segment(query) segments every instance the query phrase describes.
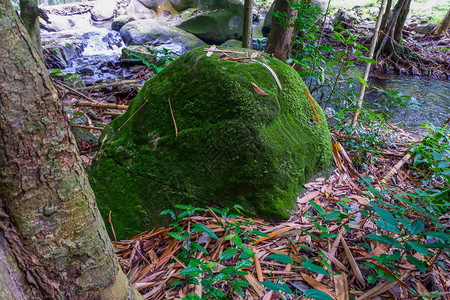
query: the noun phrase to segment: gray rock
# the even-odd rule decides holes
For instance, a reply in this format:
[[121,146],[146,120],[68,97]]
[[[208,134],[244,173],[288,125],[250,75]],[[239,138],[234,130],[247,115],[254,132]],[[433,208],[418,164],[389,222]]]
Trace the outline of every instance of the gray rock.
[[434,24],[430,24],[432,23],[421,26],[417,26],[412,29],[412,31],[413,31],[420,34],[426,34],[430,32],[432,30],[438,25]]
[[130,15],[121,15],[123,16],[119,16],[114,19],[111,25],[111,29],[116,31],[120,31],[120,30],[124,25],[128,23],[136,20],[136,18],[134,16]]
[[242,35],[243,11],[243,7],[239,9],[225,9],[216,11],[201,13],[194,16],[179,24],[178,27],[193,34],[208,43],[215,44],[221,44],[230,39],[240,39]]
[[206,45],[203,41],[191,34],[167,23],[162,23],[152,19],[145,20],[138,20],[125,24],[120,31],[123,40],[127,45],[134,44],[142,45],[146,43],[152,44],[156,46],[176,44],[180,45],[178,53],[180,54],[197,47]]
[[100,0],[95,3],[94,6],[91,11],[90,10],[92,20],[97,21],[102,21],[112,19],[114,16],[114,11],[116,7],[117,1],[118,0]]

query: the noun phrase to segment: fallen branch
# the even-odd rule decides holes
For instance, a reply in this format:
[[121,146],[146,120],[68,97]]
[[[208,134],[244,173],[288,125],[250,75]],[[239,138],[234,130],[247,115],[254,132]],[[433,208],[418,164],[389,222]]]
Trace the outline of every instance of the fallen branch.
[[82,129],[97,130],[102,130],[105,128],[101,127],[88,126],[75,124],[70,124],[71,127],[82,128]]
[[117,117],[122,115],[124,113],[116,112],[107,111],[103,113],[106,115],[113,116]]
[[137,80],[127,80],[116,82],[105,84],[98,85],[94,86],[90,86],[78,88],[75,90],[82,91],[87,90],[91,91],[95,89],[99,89],[108,87],[117,86],[123,85],[130,84],[140,83],[141,80],[135,79]]
[[88,107],[103,108],[110,109],[127,110],[129,106],[127,105],[110,104],[106,103],[96,102],[95,103],[89,102],[85,102],[81,101],[74,104],[75,106]]
[[396,174],[401,167],[410,160],[411,156],[408,152],[396,165],[395,166],[391,168],[381,180],[382,183],[387,184],[387,182],[392,176]]

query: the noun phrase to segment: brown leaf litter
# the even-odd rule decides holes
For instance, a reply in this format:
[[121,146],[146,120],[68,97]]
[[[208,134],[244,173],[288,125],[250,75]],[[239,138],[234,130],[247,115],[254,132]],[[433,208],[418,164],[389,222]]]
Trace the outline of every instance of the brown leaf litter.
[[[447,300],[450,293],[449,261],[447,252],[437,253],[445,264],[447,270],[436,264],[429,264],[425,275],[403,257],[396,270],[382,265],[370,256],[391,253],[390,246],[366,239],[365,235],[375,232],[377,226],[370,217],[361,213],[361,208],[369,204],[370,199],[358,177],[363,176],[373,178],[374,186],[388,185],[405,188],[412,185],[411,170],[407,166],[408,142],[419,142],[418,138],[397,128],[393,128],[397,136],[397,141],[377,155],[367,154],[373,162],[364,170],[357,171],[342,146],[334,139],[334,159],[337,166],[329,178],[318,178],[304,185],[306,191],[297,199],[298,209],[288,221],[277,223],[267,222],[261,219],[250,219],[239,216],[225,220],[211,210],[202,215],[183,218],[179,225],[190,232],[190,242],[203,240],[202,244],[209,254],[195,251],[194,258],[217,263],[214,273],[228,266],[236,266],[238,253],[231,259],[219,261],[220,255],[226,250],[236,246],[231,239],[224,238],[232,232],[225,226],[226,222],[240,223],[243,232],[250,233],[255,229],[267,234],[250,240],[243,239],[243,244],[255,253],[251,265],[241,269],[248,274],[238,277],[251,285],[244,288],[244,298],[235,293],[228,296],[233,299],[281,299],[281,295],[266,288],[260,282],[266,280],[288,284],[293,291],[303,291],[313,288],[328,294],[332,299],[341,300],[352,299],[421,299],[411,291],[414,290],[425,296],[437,291]],[[183,242],[172,237],[168,234],[177,230],[171,228],[156,228],[127,240],[113,242],[120,263],[131,282],[146,299],[181,299],[191,292],[202,297],[202,286],[190,284],[171,286],[174,282],[185,279],[180,273],[187,266],[176,257],[183,247]],[[339,210],[338,201],[344,201],[355,210],[347,218],[326,223],[315,207],[320,207],[325,214]],[[373,263],[386,274],[392,275],[393,281],[380,279],[374,284],[368,284],[368,275],[378,275],[363,263]],[[329,265],[328,276],[312,272],[300,264],[306,260],[322,265]],[[196,223],[205,225],[217,235],[217,240],[210,238],[205,241],[205,234],[201,232],[192,233],[191,229]],[[290,257],[294,263],[281,263],[267,257],[272,254],[284,254]],[[215,286],[226,293],[232,293],[232,287],[225,281],[218,281]],[[319,238],[321,226],[329,234],[334,234],[327,238]],[[448,227],[450,218],[448,214],[441,217],[441,222]],[[306,297],[295,298],[291,295],[283,294],[286,299],[302,299]],[[361,246],[363,242],[370,245],[372,252]],[[393,167],[403,159],[402,166]]]

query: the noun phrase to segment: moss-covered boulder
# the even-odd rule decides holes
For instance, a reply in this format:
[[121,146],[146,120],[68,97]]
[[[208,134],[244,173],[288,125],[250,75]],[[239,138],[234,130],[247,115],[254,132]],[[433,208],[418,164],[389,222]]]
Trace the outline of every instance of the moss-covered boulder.
[[[91,183],[96,194],[100,211],[107,221],[110,210],[117,238],[127,238],[155,226],[166,225],[172,220],[158,214],[165,209],[173,209],[176,204],[190,204],[200,207],[212,206],[231,207],[235,204],[243,205],[249,215],[272,220],[287,218],[293,208],[301,185],[311,175],[329,164],[331,156],[330,137],[324,114],[319,105],[315,103],[320,124],[306,95],[307,88],[295,70],[278,60],[260,52],[255,60],[244,59],[240,61],[219,59],[223,53],[215,53],[208,57],[201,47],[184,54],[145,84],[124,115],[118,118],[106,127],[100,138],[103,147],[93,164]],[[252,53],[230,53],[229,58],[249,57]]]

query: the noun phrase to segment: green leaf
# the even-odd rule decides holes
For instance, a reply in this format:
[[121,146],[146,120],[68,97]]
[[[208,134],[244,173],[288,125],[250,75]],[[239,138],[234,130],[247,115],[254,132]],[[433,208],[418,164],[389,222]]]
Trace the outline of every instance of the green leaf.
[[363,84],[368,88],[368,84],[367,83],[361,76],[357,71],[350,69],[360,81]]
[[235,248],[229,248],[222,253],[219,258],[220,261],[226,260],[231,258],[239,251]]
[[262,284],[267,288],[273,291],[278,293],[280,290],[288,294],[292,294],[292,292],[290,288],[285,284],[283,285],[277,283],[271,282],[273,281],[265,280],[267,281],[262,281],[261,284]]
[[379,207],[376,203],[372,201],[371,203],[373,208],[375,211],[380,217],[380,218],[384,220],[390,224],[394,226],[398,227],[398,222],[392,214],[387,210]]
[[260,231],[256,229],[253,229],[251,232],[251,234],[257,235],[263,237],[270,237],[269,235]]
[[255,254],[251,249],[246,246],[242,246],[241,248],[244,252],[248,254],[249,254],[252,258]]
[[428,252],[426,247],[425,247],[421,244],[417,242],[412,241],[408,241],[405,243],[411,247],[411,248],[415,250],[421,254],[425,256],[427,256],[431,253]]
[[217,240],[218,238],[216,234],[209,228],[203,224],[199,223],[196,223],[192,226],[195,228],[191,231],[194,233],[195,232],[203,232],[210,236],[211,237]]
[[325,216],[325,221],[328,222],[332,221],[336,219],[339,219],[341,214],[341,212],[339,211],[334,211],[326,215]]
[[209,255],[208,251],[202,246],[195,242],[194,242],[190,244],[191,247],[207,255]]
[[316,300],[335,300],[327,294],[323,292],[316,289],[310,289],[305,291],[305,296]]
[[321,207],[316,203],[312,200],[309,201],[309,202],[312,207],[321,215],[324,215],[324,211],[323,211],[322,207]]
[[326,276],[330,276],[328,272],[323,268],[313,263],[308,262],[305,262],[301,263],[302,266],[311,271],[317,273],[322,274]]
[[414,235],[417,234],[421,233],[424,229],[425,225],[423,221],[420,219],[416,219],[418,220],[413,221],[410,226],[409,231],[410,229],[410,234]]
[[426,267],[422,261],[412,256],[407,256],[407,260],[411,263],[416,266],[418,270],[423,271],[421,272],[426,273],[427,270]]
[[309,251],[313,251],[313,249],[307,246],[303,245],[299,245],[298,248],[303,249]]
[[169,210],[165,210],[160,213],[160,215],[164,215],[169,214],[172,218],[173,219],[174,219],[175,221],[176,217],[173,211],[168,209]]
[[329,68],[335,65],[339,64],[339,62],[335,61],[330,61],[326,66],[326,68]]
[[185,237],[182,235],[178,233],[174,232],[170,232],[167,234],[173,238],[183,241],[185,240]]
[[272,254],[267,257],[275,261],[288,264],[293,264],[293,262],[292,258],[287,255],[283,254]]
[[376,241],[389,245],[391,245],[399,249],[404,249],[404,248],[398,241],[393,238],[389,236],[381,236],[373,234],[370,234],[366,236],[366,237],[372,240]]
[[253,286],[250,283],[241,279],[234,279],[233,281],[237,284],[242,287],[244,287]]
[[234,242],[236,246],[236,247],[240,247],[242,244],[242,240],[239,236],[235,236],[234,238]]
[[450,235],[447,234],[441,231],[428,231],[430,232],[425,232],[424,234],[430,237],[434,237],[440,239],[444,241],[449,241],[450,239]]
[[188,266],[188,267],[184,269],[179,272],[180,274],[181,275],[185,277],[194,277],[201,273],[202,272],[199,268],[191,266]]
[[246,259],[242,260],[237,263],[235,268],[239,270],[240,269],[247,267],[250,267],[253,263],[249,260]]
[[375,65],[377,64],[376,60],[366,57],[362,56],[360,56],[358,60],[359,61],[363,61],[367,63],[369,63]]

